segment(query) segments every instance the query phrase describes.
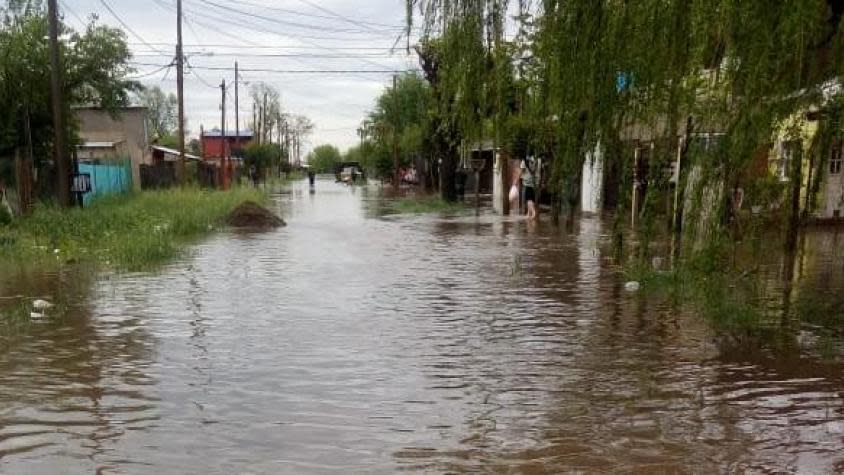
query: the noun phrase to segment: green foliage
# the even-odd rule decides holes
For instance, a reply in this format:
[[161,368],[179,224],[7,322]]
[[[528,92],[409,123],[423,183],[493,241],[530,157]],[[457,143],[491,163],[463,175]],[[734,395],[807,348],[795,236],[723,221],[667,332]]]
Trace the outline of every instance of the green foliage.
[[[690,1],[684,0],[645,0],[630,2],[584,0],[508,1],[445,0],[436,2],[407,0],[412,24],[414,6],[419,6],[424,32],[419,48],[423,69],[436,94],[433,129],[448,143],[487,135],[490,120],[497,139],[511,155],[521,155],[532,149],[551,163],[550,190],[574,206],[578,198],[583,160],[599,145],[605,149],[603,168],[624,171],[619,182],[619,196],[625,196],[632,177],[630,142],[644,129],[656,145],[650,163],[651,178],[641,217],[652,222],[665,208],[656,196],[670,192],[670,183],[659,174],[673,160],[687,118],[692,118],[692,132],[724,132],[723,145],[703,163],[686,162],[684,174],[699,165],[703,172],[695,187],[713,190],[729,189],[756,179],[746,173],[760,150],[769,146],[780,123],[817,106],[829,107],[825,120],[832,120],[833,107],[844,95],[841,89],[828,88],[829,82],[844,78],[844,39],[841,6],[831,0],[799,0],[784,2],[761,0]],[[717,213],[708,209],[687,210],[687,221],[706,216],[705,228],[722,227],[728,194],[715,192]],[[515,10],[516,36],[504,41],[504,13]],[[809,157],[828,156],[829,140],[819,142]],[[844,133],[839,121],[832,135]]]
[[393,158],[389,149],[381,144],[373,140],[364,140],[361,145],[352,147],[345,154],[343,160],[347,162],[359,162],[368,175],[379,177],[391,177],[393,168]]
[[248,169],[254,166],[262,173],[266,170],[272,167],[278,167],[283,162],[285,157],[282,148],[278,144],[268,143],[253,143],[243,151],[244,162]]
[[[45,157],[51,156],[52,140],[52,115],[50,97],[50,68],[48,42],[48,21],[40,2],[20,2],[0,19],[0,162],[11,162],[15,147],[25,147],[28,135],[24,133],[27,116],[31,125],[32,145],[37,167]],[[112,109],[128,104],[130,93],[139,87],[137,83],[126,78],[133,70],[128,63],[131,57],[125,34],[120,30],[92,22],[81,32],[77,32],[62,24],[61,53],[65,105],[96,105]],[[69,137],[74,138],[76,125],[70,119],[67,124]],[[70,140],[67,146],[72,146],[75,140]],[[8,170],[11,166],[0,166]]]
[[10,224],[13,218],[9,211],[4,204],[0,200],[0,227],[2,227]]
[[17,220],[11,226],[0,229],[0,247],[0,261],[17,262],[28,265],[44,264],[61,265],[66,262],[84,261],[124,270],[144,269],[179,255],[186,241],[203,235],[221,226],[221,219],[246,200],[261,202],[266,200],[265,195],[253,188],[238,188],[225,192],[185,188],[145,192],[127,196],[117,195],[100,198],[86,209],[63,210],[41,204],[30,217]]
[[307,162],[311,169],[318,173],[332,173],[335,171],[335,167],[341,162],[342,157],[336,146],[326,144],[315,147],[309,154],[307,158]]
[[390,203],[390,210],[395,213],[402,214],[418,214],[465,211],[469,209],[465,203],[453,202],[448,202],[437,196],[410,196],[398,199]]
[[361,148],[364,167],[380,177],[392,176],[394,169],[394,154],[399,153],[399,166],[407,166],[418,156],[430,163],[434,160],[430,142],[426,139],[430,132],[430,120],[429,113],[432,106],[432,92],[430,87],[422,77],[413,73],[405,73],[396,79],[396,88],[387,88],[376,100],[375,110],[369,114],[361,130],[364,135],[364,144]]
[[[179,140],[174,136],[177,132],[178,120],[177,110],[178,104],[178,100],[175,94],[165,94],[159,86],[142,88],[138,95],[138,101],[140,105],[148,109],[149,132],[153,137],[158,139],[161,145],[170,147],[174,146],[173,141]],[[176,143],[174,148],[179,148]]]

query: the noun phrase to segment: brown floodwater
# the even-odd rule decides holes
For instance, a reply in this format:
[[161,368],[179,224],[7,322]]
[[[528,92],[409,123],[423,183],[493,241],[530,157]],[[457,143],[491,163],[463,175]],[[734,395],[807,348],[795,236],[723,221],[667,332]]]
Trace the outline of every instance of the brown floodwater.
[[[84,269],[0,276],[0,308],[19,297],[40,296],[63,302],[62,316],[49,322],[0,327],[0,472],[12,474],[93,473],[391,473],[396,472],[617,473],[831,473],[844,471],[844,364],[811,344],[828,338],[808,327],[798,329],[788,351],[723,346],[704,319],[661,300],[624,292],[624,281],[604,251],[610,224],[585,216],[571,232],[490,214],[387,216],[377,187],[354,188],[319,180],[315,195],[300,181],[274,200],[288,227],[264,234],[223,233],[194,246],[192,254],[154,273],[96,275]],[[841,241],[833,230],[818,230],[806,242],[811,250],[799,266],[830,298],[844,291]]]

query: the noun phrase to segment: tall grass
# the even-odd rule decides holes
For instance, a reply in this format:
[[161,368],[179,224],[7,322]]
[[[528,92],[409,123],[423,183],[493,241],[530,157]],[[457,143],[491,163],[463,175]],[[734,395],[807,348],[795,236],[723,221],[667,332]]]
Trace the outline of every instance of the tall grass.
[[0,227],[0,261],[17,265],[57,264],[86,261],[121,270],[139,270],[159,264],[178,255],[186,242],[210,232],[221,226],[221,219],[246,200],[261,202],[266,201],[266,195],[259,190],[243,187],[224,192],[190,188],[143,192],[130,195],[103,197],[85,209],[62,210],[52,206],[40,205],[29,218],[20,219],[5,227]]

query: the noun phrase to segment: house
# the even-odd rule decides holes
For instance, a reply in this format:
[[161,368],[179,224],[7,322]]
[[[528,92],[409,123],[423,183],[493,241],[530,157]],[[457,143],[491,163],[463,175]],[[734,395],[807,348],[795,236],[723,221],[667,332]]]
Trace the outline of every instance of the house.
[[236,132],[226,129],[224,138],[219,128],[209,130],[202,130],[200,138],[202,154],[203,159],[210,161],[216,161],[224,156],[224,151],[228,152],[228,156],[239,156],[238,150],[246,149],[252,143],[254,135],[253,131],[249,129],[241,130],[238,135]]
[[140,165],[151,163],[152,157],[149,145],[148,108],[135,106],[121,108],[113,112],[97,107],[79,107],[72,110],[73,115],[79,126],[79,135],[81,142],[77,147],[77,156],[81,162],[96,163],[127,159],[131,162],[132,186],[136,189],[140,189]]
[[[180,158],[180,154],[179,150],[167,147],[156,145],[152,145],[150,148],[152,156],[152,165],[158,165],[178,162]],[[185,159],[188,161],[198,161],[202,159],[200,157],[189,153],[185,153]]]
[[[773,145],[768,156],[768,169],[783,183],[791,182],[792,166],[793,160],[802,160],[800,208],[806,215],[820,220],[839,219],[844,217],[844,172],[842,172],[842,160],[844,160],[844,138],[840,134],[832,137],[826,156],[811,156],[813,147],[820,129],[824,114],[822,109],[796,114],[783,122],[776,132]],[[815,185],[819,186],[813,203],[809,189]]]

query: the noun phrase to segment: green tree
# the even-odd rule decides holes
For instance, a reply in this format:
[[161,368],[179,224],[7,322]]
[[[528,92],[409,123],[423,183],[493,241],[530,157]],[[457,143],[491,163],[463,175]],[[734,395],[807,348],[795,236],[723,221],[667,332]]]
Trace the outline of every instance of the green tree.
[[376,106],[364,122],[361,131],[364,136],[364,145],[359,151],[367,150],[364,162],[367,169],[382,177],[391,176],[394,171],[394,152],[399,154],[399,166],[408,166],[416,158],[422,158],[432,165],[435,158],[429,142],[424,139],[430,132],[429,112],[432,105],[432,91],[427,82],[417,74],[409,73],[397,77],[396,88],[387,88],[376,100]]
[[172,136],[176,133],[178,119],[177,114],[178,99],[174,93],[167,94],[158,86],[142,88],[138,95],[138,104],[148,109],[148,116],[150,133],[162,143],[167,141],[167,137]]
[[315,147],[307,156],[307,163],[316,173],[327,173],[334,172],[336,165],[341,162],[341,155],[337,147],[326,144]]
[[272,143],[254,143],[245,149],[243,154],[245,165],[249,168],[253,166],[262,174],[267,170],[274,167],[279,167],[284,157],[283,151],[280,145]]
[[[52,153],[52,116],[50,96],[50,69],[48,39],[48,24],[45,12],[40,2],[18,2],[12,8],[0,13],[0,129],[0,173],[6,172],[5,182],[13,181],[8,175],[16,149],[26,157],[31,153],[33,161],[29,166],[46,169],[38,176],[49,176],[50,157]],[[78,142],[75,124],[70,113],[70,107],[76,105],[97,105],[112,110],[129,103],[130,94],[139,88],[139,84],[127,77],[134,71],[128,64],[131,56],[125,35],[121,30],[100,25],[93,21],[81,33],[62,25],[60,38],[62,54],[64,106],[67,119],[68,148]],[[36,189],[48,194],[52,185],[44,181]]]

